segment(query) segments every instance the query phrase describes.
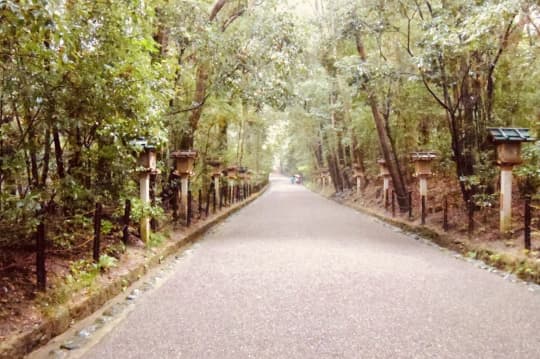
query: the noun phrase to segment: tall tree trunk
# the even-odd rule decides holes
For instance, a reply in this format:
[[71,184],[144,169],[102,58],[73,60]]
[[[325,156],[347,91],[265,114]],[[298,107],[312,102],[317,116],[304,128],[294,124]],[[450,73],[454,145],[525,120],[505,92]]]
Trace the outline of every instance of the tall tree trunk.
[[189,127],[188,132],[184,134],[181,143],[181,149],[193,149],[195,133],[198,127],[199,121],[201,117],[203,108],[202,104],[203,104],[206,98],[206,94],[208,78],[208,72],[207,68],[205,64],[201,64],[197,69],[196,78],[196,86],[195,91],[194,100],[193,100],[197,107],[192,111],[189,117]]
[[41,185],[44,189],[45,188],[49,170],[50,155],[51,149],[51,133],[49,129],[47,129],[45,134],[44,147],[44,154],[42,164],[42,168]]
[[53,125],[53,137],[55,152],[55,157],[57,172],[58,177],[61,179],[65,178],[65,173],[63,156],[63,152],[61,144],[59,132],[57,127]]
[[[393,150],[389,135],[386,127],[384,118],[379,108],[379,102],[375,92],[375,91],[369,83],[366,86],[368,106],[370,106],[377,131],[382,155],[388,167],[390,173],[400,209],[403,212],[407,211],[409,206],[407,188],[399,167],[397,156]],[[362,61],[366,62],[367,58],[361,35],[358,31],[355,35],[356,45],[358,53]]]

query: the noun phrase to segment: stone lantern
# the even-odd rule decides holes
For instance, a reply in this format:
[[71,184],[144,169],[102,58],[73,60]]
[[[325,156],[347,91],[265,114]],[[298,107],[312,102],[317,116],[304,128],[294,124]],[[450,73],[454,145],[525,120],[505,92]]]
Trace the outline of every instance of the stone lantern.
[[238,166],[232,165],[234,166],[229,166],[226,170],[229,188],[229,198],[231,203],[234,202],[235,197],[234,194],[234,190],[236,182],[238,178]]
[[252,178],[254,174],[255,173],[251,170],[248,170],[246,174],[247,182],[247,192],[248,196],[250,196],[252,192]]
[[365,175],[363,171],[362,172],[362,167],[360,164],[356,163],[354,164],[353,165],[353,178],[357,179],[356,180],[357,193],[360,193],[361,191],[361,182],[365,177]]
[[380,172],[379,176],[384,178],[383,179],[383,203],[386,205],[388,198],[387,199],[389,189],[390,179],[391,176],[385,160],[380,158],[377,162],[379,165]]
[[421,152],[415,152],[411,153],[411,158],[415,166],[415,175],[419,180],[419,190],[421,198],[425,198],[427,201],[427,195],[428,189],[427,182],[427,178],[432,175],[432,162],[437,158],[437,154],[432,151],[425,151]]
[[179,150],[171,153],[170,157],[175,159],[176,173],[180,176],[181,184],[182,209],[183,214],[187,217],[188,209],[188,195],[189,177],[193,174],[194,164],[195,160],[197,156],[197,152],[190,150]]
[[243,167],[241,166],[239,167],[238,168],[238,179],[239,177],[238,191],[239,197],[241,194],[244,198],[245,197],[244,188],[245,190],[245,185],[247,177],[247,167]]
[[322,186],[322,190],[324,191],[326,187],[327,184],[329,184],[330,176],[329,169],[325,167],[324,167],[320,169]]
[[[138,153],[137,172],[139,174],[140,192],[140,196],[141,202],[145,205],[150,204],[150,175],[156,175],[160,172],[157,168],[157,160],[156,147],[150,144],[144,139],[139,139],[131,143],[138,149],[143,149]],[[150,218],[146,216],[140,219],[140,232],[141,240],[146,243],[148,242],[150,234]]]
[[213,169],[212,175],[211,176],[214,184],[214,188],[216,196],[216,199],[217,203],[220,203],[221,192],[220,189],[220,178],[222,174],[222,162],[221,160],[216,158],[212,158],[207,160],[207,164],[211,166]]
[[511,229],[512,193],[512,172],[513,166],[520,164],[522,162],[521,155],[521,143],[534,141],[528,128],[488,128],[491,141],[497,145],[497,163],[501,169],[500,198],[500,231],[504,233]]

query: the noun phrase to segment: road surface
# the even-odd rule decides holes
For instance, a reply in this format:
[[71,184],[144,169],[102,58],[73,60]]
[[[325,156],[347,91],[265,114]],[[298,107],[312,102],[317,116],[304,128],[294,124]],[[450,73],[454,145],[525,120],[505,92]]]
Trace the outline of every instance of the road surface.
[[85,352],[84,358],[359,358],[540,358],[540,294],[532,292],[525,284],[513,283],[415,239],[360,213],[314,194],[282,177],[274,177],[270,190],[259,199],[228,219],[201,240],[191,252],[174,265],[174,271],[161,286],[141,296],[132,311],[99,342]]

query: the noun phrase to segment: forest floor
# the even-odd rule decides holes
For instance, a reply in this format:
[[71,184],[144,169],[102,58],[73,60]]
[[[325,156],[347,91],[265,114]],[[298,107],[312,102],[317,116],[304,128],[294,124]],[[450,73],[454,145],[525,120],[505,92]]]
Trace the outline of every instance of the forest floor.
[[[378,178],[367,185],[359,195],[355,190],[346,190],[341,193],[336,193],[331,185],[323,190],[319,187],[307,184],[315,191],[340,203],[369,213],[406,229],[414,231],[429,237],[440,245],[457,251],[470,258],[482,260],[488,264],[515,274],[525,280],[540,284],[540,211],[538,203],[532,203],[531,250],[524,250],[524,201],[516,190],[513,194],[513,228],[509,233],[501,234],[499,230],[499,212],[498,205],[478,209],[474,215],[474,231],[470,235],[468,229],[468,215],[459,191],[457,184],[441,178],[430,178],[428,186],[427,213],[425,226],[421,224],[421,200],[417,189],[411,185],[413,204],[412,218],[407,212],[400,212],[396,201],[394,215],[392,212],[391,201],[385,209],[382,193],[382,180]],[[443,222],[445,197],[448,202],[448,230],[444,231]]]
[[[76,242],[68,248],[49,244],[47,251],[46,265],[47,271],[47,291],[39,292],[36,287],[35,250],[32,245],[27,248],[0,248],[0,343],[39,327],[48,318],[53,316],[58,307],[72,303],[78,303],[110,284],[118,281],[129,273],[157,256],[161,259],[161,255],[174,243],[183,241],[205,226],[221,218],[250,201],[244,201],[232,205],[205,218],[204,212],[199,216],[196,211],[190,228],[178,223],[169,223],[159,230],[161,234],[153,238],[147,248],[135,234],[138,229],[130,228],[131,236],[126,247],[121,242],[122,232],[120,226],[114,228],[110,235],[102,237],[101,253],[116,259],[112,265],[102,267],[92,262],[92,233],[79,233]],[[127,287],[130,283],[125,283],[121,287]],[[194,209],[198,206],[194,201]]]

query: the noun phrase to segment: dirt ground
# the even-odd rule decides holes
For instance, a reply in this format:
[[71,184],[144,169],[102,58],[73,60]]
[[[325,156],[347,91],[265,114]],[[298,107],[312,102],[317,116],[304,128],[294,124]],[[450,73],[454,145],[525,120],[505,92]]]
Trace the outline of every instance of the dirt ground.
[[[85,260],[90,266],[92,262],[92,237],[88,234],[80,237],[70,248],[55,247],[49,243],[46,253],[47,283],[47,289],[45,293],[40,293],[36,287],[35,253],[34,248],[0,248],[0,342],[11,335],[24,332],[42,321],[47,314],[48,303],[56,304],[60,301],[73,300],[73,297],[84,295],[86,289],[67,294],[68,298],[62,296],[59,290],[65,283],[65,278],[70,274],[75,275],[73,265],[75,261]],[[140,261],[145,257],[148,251],[136,235],[137,229],[133,226],[130,230],[131,236],[125,251],[117,251],[120,246],[122,233],[120,228],[116,228],[111,234],[102,238],[101,247],[101,253],[106,253],[118,260],[115,266],[109,269],[102,275],[98,276],[100,283],[104,281],[111,281],[120,276],[135,262]],[[181,234],[186,229],[181,224],[174,226],[175,233]],[[195,226],[198,220],[197,215],[192,222]]]

